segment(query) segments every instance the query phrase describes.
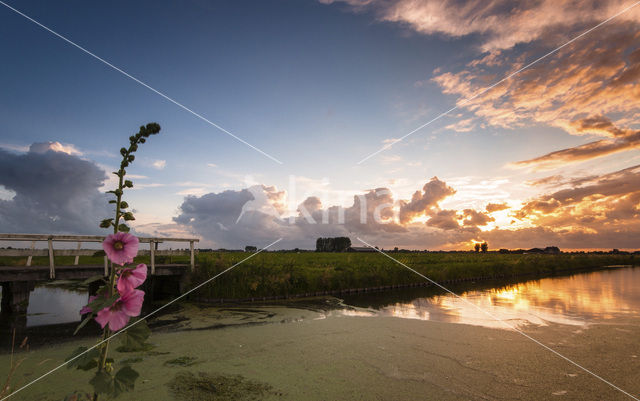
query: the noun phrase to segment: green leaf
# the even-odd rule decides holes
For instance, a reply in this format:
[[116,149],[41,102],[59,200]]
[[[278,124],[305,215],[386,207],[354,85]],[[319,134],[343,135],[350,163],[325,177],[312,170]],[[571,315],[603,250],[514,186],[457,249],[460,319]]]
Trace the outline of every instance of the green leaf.
[[92,314],[91,312],[77,327],[74,332],[73,335],[76,335],[80,329],[86,325],[94,316],[93,312]]
[[131,180],[125,180],[124,183],[124,187],[128,188],[132,188],[133,186],[133,184]]
[[120,203],[120,207],[121,209],[125,209],[129,207],[128,203],[125,201],[121,201]]
[[121,393],[133,390],[136,379],[139,377],[139,373],[129,366],[124,366],[116,373],[114,381],[115,392],[114,396],[117,397]]
[[121,343],[121,347],[118,348],[119,352],[121,350],[125,352],[131,352],[147,350],[151,346],[145,342],[150,336],[151,332],[145,320],[136,323],[132,326],[124,331],[119,335]]
[[113,379],[109,373],[102,371],[96,373],[94,377],[88,382],[93,386],[95,393],[111,394],[113,391]]
[[121,394],[133,390],[135,382],[139,375],[134,369],[129,366],[122,367],[113,377],[105,371],[97,372],[95,376],[90,380],[90,384],[93,386],[96,393],[106,394],[110,397],[115,398]]
[[74,368],[86,371],[95,368],[98,364],[97,359],[99,356],[99,352],[97,348],[94,348],[87,352],[88,347],[81,346],[76,349],[72,353],[64,362],[72,360],[71,362],[66,365],[68,369]]
[[95,275],[97,276],[93,276],[87,279],[82,282],[83,285],[87,285],[96,281],[103,280],[105,276],[101,275]]
[[109,200],[108,203],[110,204],[114,204],[118,202],[115,200]]
[[96,313],[104,308],[112,306],[119,297],[119,295],[117,292],[110,297],[99,296],[103,293],[99,292],[98,297],[91,302],[87,305],[90,309]]
[[118,231],[125,232],[129,232],[130,230],[130,228],[125,224],[120,224],[118,227]]
[[127,212],[123,214],[123,217],[126,222],[127,221],[135,220],[135,218],[132,212]]
[[120,153],[122,156],[126,156],[127,152],[127,149],[123,147],[120,149]]

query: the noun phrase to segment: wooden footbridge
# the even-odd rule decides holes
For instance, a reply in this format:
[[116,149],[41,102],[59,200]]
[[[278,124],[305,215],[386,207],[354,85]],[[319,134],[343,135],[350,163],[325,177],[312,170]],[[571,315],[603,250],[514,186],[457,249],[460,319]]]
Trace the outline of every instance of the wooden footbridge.
[[[20,266],[0,264],[0,282],[2,286],[2,294],[1,313],[26,313],[30,294],[37,282],[61,279],[65,280],[86,279],[101,274],[108,277],[110,267],[106,255],[101,264],[88,265],[79,263],[81,256],[93,256],[102,249],[82,249],[82,244],[103,242],[106,236],[35,234],[0,234],[0,240],[3,244],[31,242],[30,248],[20,249],[12,247],[0,249],[0,257],[11,257],[26,258],[24,265]],[[178,285],[177,291],[180,290],[181,279],[187,271],[195,269],[195,256],[197,251],[193,246],[199,239],[191,238],[139,237],[140,245],[139,256],[149,256],[148,272],[150,279],[147,284],[152,293],[155,287],[170,282]],[[190,255],[189,264],[156,264],[156,256],[179,256]],[[158,249],[159,244],[168,244],[170,243],[189,243],[189,249]],[[56,265],[56,256],[73,256],[75,262],[71,265]],[[40,266],[32,266],[33,257],[48,257],[48,265]],[[55,249],[54,245],[67,244],[61,249]],[[76,243],[76,248],[69,247],[69,243]],[[89,288],[90,295],[98,288]],[[38,243],[47,247],[37,247]]]

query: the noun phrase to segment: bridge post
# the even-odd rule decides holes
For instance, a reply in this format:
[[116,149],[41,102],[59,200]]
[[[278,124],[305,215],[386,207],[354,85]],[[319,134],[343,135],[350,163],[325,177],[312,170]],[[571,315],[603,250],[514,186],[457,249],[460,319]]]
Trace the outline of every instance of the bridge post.
[[[75,255],[74,264],[74,265],[78,265],[79,261],[79,255]],[[77,246],[77,250],[79,251],[81,250],[81,246],[82,242],[78,241]]]
[[190,241],[190,266],[192,273],[195,269],[194,247],[194,240]]
[[50,275],[50,279],[55,279],[54,257],[54,254],[52,240],[50,237],[48,240],[48,249],[49,259]]
[[154,241],[152,240],[151,239],[149,243],[150,245],[150,259],[151,271],[151,275],[155,275],[155,250]]
[[3,314],[26,314],[29,302],[30,293],[35,287],[35,282],[31,281],[17,281],[13,282],[6,282],[2,283],[2,293],[1,308]]
[[[32,260],[33,255],[29,255],[26,264],[26,266],[31,266]],[[33,251],[35,248],[36,241],[31,241],[31,244],[30,249]]]

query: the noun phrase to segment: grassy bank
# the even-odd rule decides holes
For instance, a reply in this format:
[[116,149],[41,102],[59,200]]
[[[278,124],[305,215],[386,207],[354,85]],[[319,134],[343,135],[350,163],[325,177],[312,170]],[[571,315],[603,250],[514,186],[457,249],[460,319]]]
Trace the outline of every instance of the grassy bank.
[[[260,253],[218,278],[211,284],[199,289],[196,297],[207,299],[229,299],[282,296],[291,296],[300,294],[350,289],[423,283],[424,279],[379,253]],[[630,255],[567,254],[553,255],[446,253],[394,253],[393,257],[415,270],[438,282],[448,282],[473,278],[494,278],[530,275],[544,277],[565,271],[583,269],[596,269],[609,265],[631,265],[637,263],[638,258]],[[199,266],[190,278],[193,285],[200,283],[247,257],[247,253],[212,252],[199,254]]]

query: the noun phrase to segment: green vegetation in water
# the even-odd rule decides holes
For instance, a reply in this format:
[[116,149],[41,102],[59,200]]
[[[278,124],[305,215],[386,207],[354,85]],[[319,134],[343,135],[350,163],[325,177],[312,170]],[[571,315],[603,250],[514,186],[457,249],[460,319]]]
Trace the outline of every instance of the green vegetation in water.
[[197,358],[193,357],[183,356],[167,361],[163,364],[166,366],[180,366],[185,367],[194,365],[196,362]]
[[168,384],[171,393],[176,400],[195,401],[236,401],[261,400],[268,394],[276,394],[270,385],[256,381],[247,379],[239,375],[213,375],[203,372],[196,373],[188,372],[179,372]]
[[120,360],[120,364],[124,365],[128,365],[141,362],[145,359],[144,358],[140,356],[135,356],[137,357],[132,357],[124,359],[121,362]]
[[[244,262],[215,280],[215,285],[208,285],[198,290],[197,296],[207,299],[226,299],[293,295],[326,291],[419,283],[424,283],[425,279],[380,253],[332,253],[310,252],[301,253],[263,252]],[[609,254],[561,254],[557,255],[535,254],[512,254],[459,252],[445,253],[400,253],[390,253],[394,258],[431,279],[439,282],[475,278],[503,278],[521,275],[550,276],[563,271],[582,269],[596,269],[612,265],[632,265],[638,262],[637,256]],[[211,252],[199,254],[198,267],[189,280],[195,285],[200,283],[247,257],[248,253],[236,252]]]

